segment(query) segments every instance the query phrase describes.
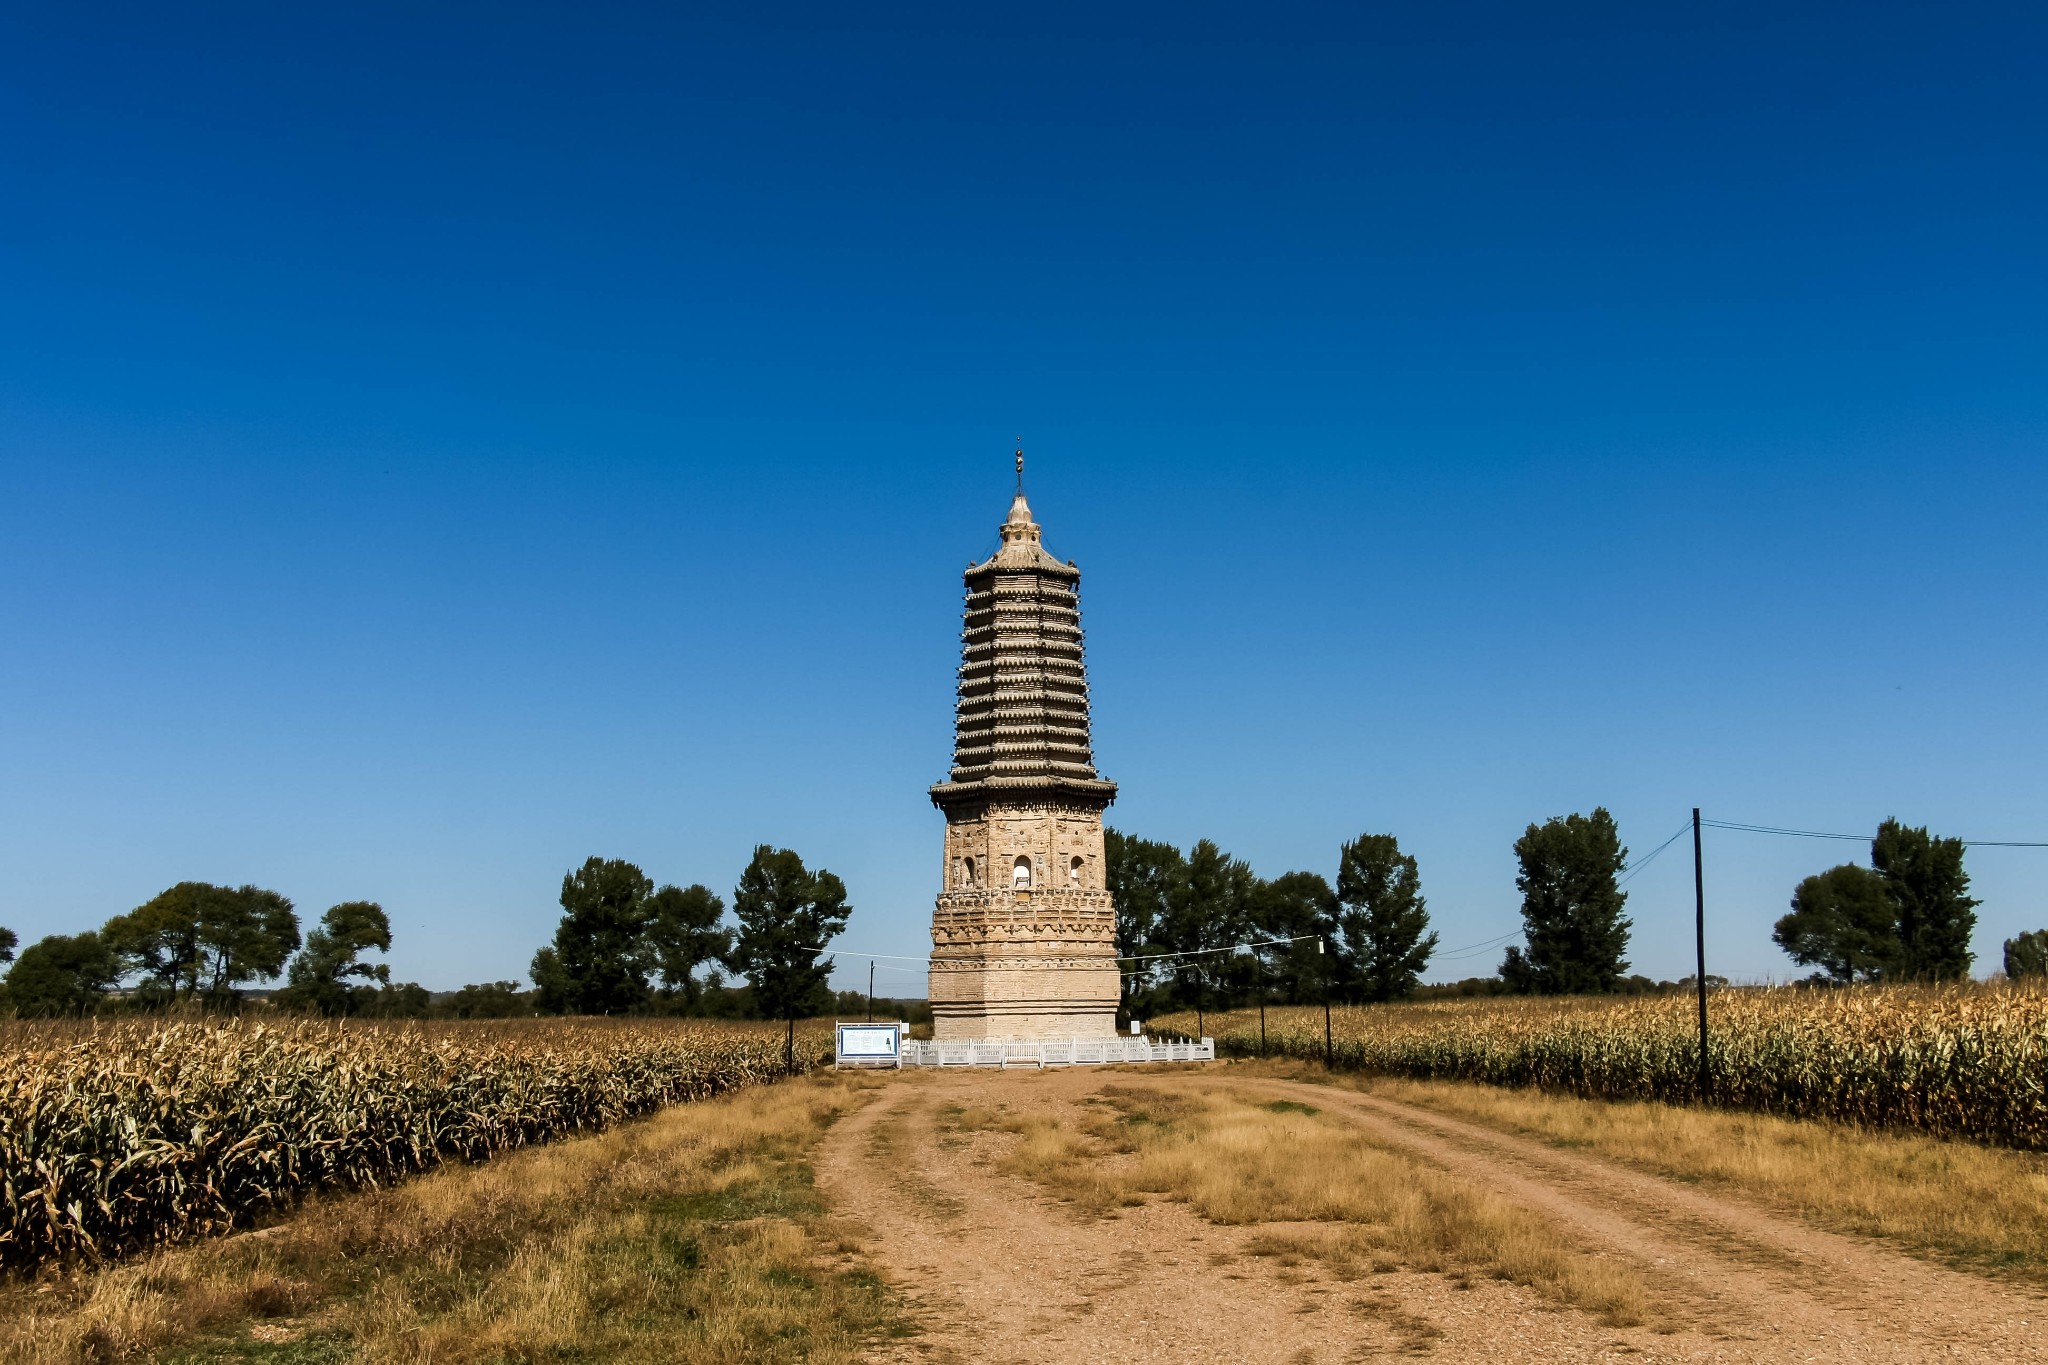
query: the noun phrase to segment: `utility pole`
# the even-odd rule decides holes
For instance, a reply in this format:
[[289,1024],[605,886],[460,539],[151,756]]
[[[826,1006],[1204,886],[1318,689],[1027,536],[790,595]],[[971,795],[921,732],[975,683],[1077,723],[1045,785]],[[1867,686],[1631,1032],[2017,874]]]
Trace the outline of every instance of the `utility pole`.
[[875,960],[871,958],[869,987],[867,995],[867,1021],[872,1023],[873,1015],[873,1000],[874,990]]
[[[1325,1060],[1326,1070],[1332,1069],[1332,1035],[1330,1001],[1332,971],[1326,970],[1324,974],[1323,1006],[1325,1018]],[[1319,941],[1319,951],[1325,950],[1327,935]]]
[[1692,817],[1695,865],[1696,921],[1698,1043],[1697,1086],[1700,1103],[1706,1103],[1710,1095],[1710,1078],[1708,1048],[1707,987],[1704,939],[1704,911],[1703,864],[1700,808],[1693,808]]
[[1268,991],[1266,964],[1262,956],[1257,958],[1259,970],[1258,990],[1260,1029],[1260,1055],[1263,1059],[1267,1053],[1266,1018],[1266,998]]

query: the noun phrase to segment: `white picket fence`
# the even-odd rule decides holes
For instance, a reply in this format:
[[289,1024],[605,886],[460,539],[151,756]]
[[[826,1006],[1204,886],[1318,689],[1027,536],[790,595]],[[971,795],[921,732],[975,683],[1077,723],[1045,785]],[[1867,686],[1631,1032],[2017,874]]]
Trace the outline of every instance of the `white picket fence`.
[[1158,1062],[1205,1062],[1216,1060],[1214,1038],[1204,1038],[1198,1042],[1157,1040],[1141,1037],[1086,1040],[961,1041],[904,1040],[900,1064],[905,1067],[1049,1067]]

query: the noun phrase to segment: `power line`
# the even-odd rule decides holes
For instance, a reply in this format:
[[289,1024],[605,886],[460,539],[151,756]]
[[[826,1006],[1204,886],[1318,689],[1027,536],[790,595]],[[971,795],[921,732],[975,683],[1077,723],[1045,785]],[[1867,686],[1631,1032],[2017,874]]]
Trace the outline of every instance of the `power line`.
[[1518,928],[1507,932],[1496,937],[1476,944],[1463,946],[1455,950],[1439,952],[1432,955],[1432,960],[1456,960],[1485,953],[1496,947],[1521,934],[1523,930]]
[[[1479,955],[1485,953],[1522,933],[1523,929],[1515,929],[1481,942],[1451,950],[1437,952],[1432,955],[1432,961],[1452,961]],[[1618,889],[1691,829],[1689,818],[1669,837],[1650,852],[1624,867],[1616,885]]]
[[929,956],[917,957],[902,955],[878,954],[840,949],[824,949],[825,954],[836,956],[843,956],[886,961],[929,962]]
[[1320,933],[1288,937],[1251,941],[1205,949],[1119,957],[1115,960],[1119,962],[1135,962],[1236,952],[1240,950],[1306,941],[1323,937]]
[[1623,870],[1623,874],[1616,882],[1617,889],[1628,881],[1693,827],[1689,818],[1675,833],[1648,854],[1638,859]]
[[[1119,963],[1152,961],[1227,953],[1278,945],[1285,945],[1322,938],[1319,933],[1296,936],[1247,941],[1210,948],[1130,956],[1120,956],[1112,960]],[[922,957],[855,952],[850,950],[824,950],[823,955],[833,957],[844,957],[875,961],[900,961],[928,964],[934,960],[930,956]],[[884,967],[879,970],[901,971],[905,969]]]
[[[1706,826],[1726,830],[1783,836],[1857,842],[1869,842],[1872,836],[1867,834],[1850,834],[1801,830],[1704,818],[1701,823]],[[1968,847],[2048,848],[2048,841],[2009,841],[1964,839],[1957,841]]]

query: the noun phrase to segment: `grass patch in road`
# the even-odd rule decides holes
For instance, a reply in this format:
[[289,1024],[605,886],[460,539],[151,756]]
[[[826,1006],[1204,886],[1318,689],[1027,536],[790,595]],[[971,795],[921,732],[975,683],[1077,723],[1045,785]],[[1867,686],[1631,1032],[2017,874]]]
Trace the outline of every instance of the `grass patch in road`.
[[1830,1229],[1883,1239],[1954,1266],[2048,1287],[2048,1155],[1904,1134],[1877,1132],[1835,1122],[1679,1107],[1660,1103],[1592,1100],[1462,1082],[1429,1082],[1381,1078],[1356,1082],[1364,1092],[1628,1164],[1659,1175],[1750,1198]]
[[313,1201],[293,1220],[265,1234],[179,1248],[105,1270],[0,1289],[0,1362],[12,1365],[147,1358],[197,1365],[339,1365],[343,1362],[647,1361],[651,1362],[858,1361],[881,1339],[911,1332],[891,1291],[858,1263],[859,1236],[824,1212],[807,1159],[820,1134],[871,1082],[822,1076],[673,1108],[607,1133],[513,1153],[483,1165],[442,1169],[395,1189]]
[[1634,1325],[1648,1313],[1649,1292],[1640,1274],[1627,1264],[1592,1254],[1545,1219],[1301,1104],[1270,1103],[1232,1094],[1227,1084],[1193,1088],[1111,1084],[1102,1093],[1115,1109],[1086,1117],[1077,1132],[1044,1115],[1024,1120],[1004,1170],[1035,1180],[1089,1210],[1103,1212],[1155,1195],[1186,1202],[1212,1223],[1275,1226],[1258,1234],[1247,1248],[1285,1267],[1313,1258],[1345,1280],[1396,1267],[1457,1275],[1486,1274],[1530,1287],[1556,1301],[1593,1312],[1611,1326]]
[[906,1116],[900,1108],[879,1118],[869,1129],[868,1155],[884,1168],[888,1177],[909,1199],[926,1213],[942,1221],[955,1221],[966,1212],[965,1202],[934,1185],[910,1164],[914,1157],[915,1144],[906,1144],[903,1128]]

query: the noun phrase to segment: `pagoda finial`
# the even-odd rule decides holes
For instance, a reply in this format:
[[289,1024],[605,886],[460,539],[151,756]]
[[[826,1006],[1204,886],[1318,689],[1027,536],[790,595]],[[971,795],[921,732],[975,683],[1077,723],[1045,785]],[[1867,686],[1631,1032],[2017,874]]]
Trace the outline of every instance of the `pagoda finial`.
[[1020,497],[1023,493],[1022,481],[1024,466],[1024,452],[1021,446],[1021,437],[1015,453],[1016,491]]

